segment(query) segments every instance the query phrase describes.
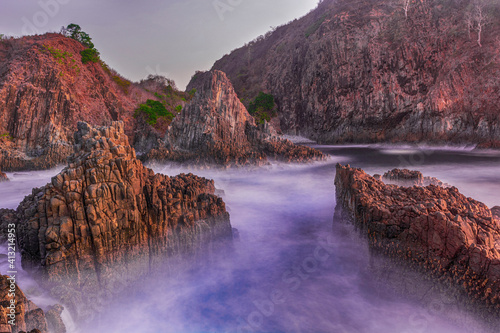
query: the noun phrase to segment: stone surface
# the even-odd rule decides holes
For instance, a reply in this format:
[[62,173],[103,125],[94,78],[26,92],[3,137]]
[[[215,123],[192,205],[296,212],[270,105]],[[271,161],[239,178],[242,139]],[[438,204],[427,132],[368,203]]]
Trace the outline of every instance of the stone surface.
[[4,173],[0,170],[0,182],[8,181],[9,180],[6,174]]
[[66,328],[61,316],[62,313],[64,309],[65,308],[60,305],[55,305],[46,310],[46,314],[45,312],[46,319],[50,333],[67,333]]
[[431,185],[424,187],[404,187],[386,184],[368,175],[364,171],[339,164],[335,180],[338,204],[344,207],[354,219],[355,223],[369,236],[371,247],[387,254],[424,268],[441,281],[448,281],[475,302],[479,303],[498,314],[500,310],[500,220],[484,204],[462,195],[455,187],[447,188]]
[[5,333],[19,333],[23,331],[31,331],[36,329],[43,333],[48,333],[44,312],[33,303],[34,302],[29,301],[19,287],[15,285],[15,326],[11,326],[8,322],[11,318],[7,317],[10,313],[10,309],[9,309],[11,297],[9,295],[11,288],[11,281],[8,280],[9,276],[0,275],[0,332]]
[[146,158],[150,160],[172,160],[184,162],[189,161],[199,164],[237,165],[256,164],[262,164],[271,159],[289,162],[294,161],[300,162],[323,158],[322,153],[312,148],[295,145],[289,141],[280,139],[272,125],[268,123],[256,125],[254,118],[250,115],[235,93],[231,83],[223,72],[219,71],[198,73],[194,76],[187,88],[188,92],[196,88],[196,93],[192,101],[186,105],[182,111],[173,121],[166,135],[164,146],[151,152]]
[[480,143],[483,148],[500,148],[500,125],[498,116],[500,101],[500,22],[497,18],[500,6],[499,1],[484,1],[490,20],[482,35],[482,48],[477,43],[477,30],[468,34],[465,17],[473,2],[468,0],[447,1],[443,0],[412,1],[407,20],[399,0],[324,0],[306,16],[283,25],[223,57],[212,68],[224,71],[231,80],[239,97],[248,103],[262,91],[273,95],[277,103],[281,129],[285,133],[303,135],[320,143],[385,142]]
[[58,34],[50,34],[0,40],[0,168],[5,171],[33,169],[47,169],[59,164],[66,164],[68,156],[72,154],[73,136],[78,121],[86,121],[95,125],[101,125],[116,120],[123,120],[128,135],[133,135],[135,122],[133,114],[137,104],[155,96],[132,84],[126,89],[117,84],[119,76],[99,63],[82,63],[80,53],[84,48],[79,42]]
[[414,171],[406,169],[396,169],[386,172],[383,176],[377,175],[372,176],[377,180],[381,180],[388,184],[393,184],[403,186],[425,186],[432,185],[444,187],[451,187],[449,184],[445,183],[434,177],[424,176],[418,171]]
[[7,209],[0,209],[0,243],[7,241],[8,225],[10,224],[14,224],[18,222],[18,218],[15,210]]
[[215,189],[213,181],[190,174],[173,177],[157,174],[143,166],[130,146],[122,122],[114,122],[112,126],[96,128],[81,122],[75,135],[75,152],[69,159],[69,165],[45,187],[37,189],[21,203],[16,212],[20,220],[17,230],[18,243],[22,253],[23,268],[40,270],[41,284],[50,289],[73,314],[85,317],[88,311],[95,311],[101,301],[108,295],[121,291],[142,276],[154,270],[156,264],[171,255],[203,251],[204,245],[221,238],[231,239],[231,225],[223,200],[214,194]]

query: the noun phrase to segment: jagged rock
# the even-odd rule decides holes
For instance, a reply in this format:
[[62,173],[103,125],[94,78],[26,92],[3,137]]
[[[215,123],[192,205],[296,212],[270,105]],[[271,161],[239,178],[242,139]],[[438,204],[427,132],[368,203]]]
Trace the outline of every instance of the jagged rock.
[[65,308],[58,304],[51,307],[47,310],[45,314],[48,326],[49,331],[52,333],[66,333],[66,327],[61,317],[61,315],[64,309]]
[[387,172],[383,175],[382,180],[387,183],[391,183],[400,184],[404,186],[411,186],[416,185],[420,186],[423,185],[423,176],[421,172],[417,171],[411,171],[407,169],[394,169]]
[[154,269],[156,263],[166,256],[183,253],[195,253],[201,250],[205,244],[220,238],[231,238],[231,227],[223,200],[214,195],[215,187],[213,181],[190,174],[173,177],[157,174],[143,166],[130,146],[122,122],[114,122],[112,126],[96,128],[80,121],[75,137],[75,152],[69,159],[69,165],[45,187],[37,189],[21,203],[17,210],[20,220],[17,230],[18,243],[21,250],[23,267],[41,269],[41,285],[52,288],[52,292],[74,315],[87,316],[89,311],[97,310],[101,296],[115,293]]
[[451,185],[445,183],[434,177],[424,176],[418,171],[414,171],[406,169],[397,169],[397,168],[387,172],[383,176],[377,175],[372,176],[376,179],[383,181],[388,184],[391,184],[403,186],[425,186],[432,185],[444,187],[451,187]]
[[[0,275],[0,332],[4,333],[19,333],[25,331],[30,331],[37,330],[41,333],[48,333],[44,312],[33,303],[34,302],[29,301],[19,287],[14,282],[14,284],[9,280],[9,276]],[[15,291],[15,304],[13,310],[10,309],[12,296],[8,296],[13,288]],[[13,326],[9,324],[9,320],[14,319],[9,316],[12,310],[15,314],[15,325]]]
[[[477,45],[477,31],[472,31],[469,37],[464,18],[470,9],[471,1],[426,0],[412,2],[408,19],[396,0],[325,0],[318,3],[318,7],[305,16],[281,26],[223,57],[214,64],[213,69],[224,71],[231,80],[239,97],[251,102],[261,90],[272,94],[276,101],[281,128],[284,133],[299,134],[321,143],[390,142],[480,143],[483,148],[500,147],[500,123],[498,118],[500,97],[500,60],[498,53],[499,43],[500,20],[494,19],[482,33],[482,48]],[[499,1],[484,1],[488,13],[498,13],[500,5]]]
[[0,41],[0,169],[9,171],[33,169],[45,169],[67,163],[67,157],[72,154],[73,136],[78,121],[86,121],[98,126],[116,120],[123,120],[128,134],[133,135],[135,122],[133,114],[137,105],[153,95],[123,79],[99,62],[82,64],[80,52],[86,48],[81,43],[58,34],[51,33],[43,35],[19,37]]
[[162,160],[191,161],[197,163],[231,165],[262,164],[267,162],[268,158],[287,161],[304,161],[323,158],[322,153],[309,147],[297,146],[289,141],[278,138],[273,126],[268,123],[257,126],[254,119],[248,112],[235,93],[231,83],[223,72],[218,71],[197,73],[187,87],[188,92],[195,89],[196,93],[192,101],[185,106],[181,113],[173,121],[166,135],[165,146],[151,152],[146,158],[150,160]]
[[494,216],[500,219],[500,206],[496,206],[492,208],[491,207],[491,211],[493,215]]
[[404,187],[386,184],[368,175],[364,171],[339,164],[335,180],[338,203],[348,210],[355,221],[369,237],[372,247],[392,256],[426,268],[432,275],[452,282],[454,286],[467,294],[470,298],[495,311],[500,311],[500,221],[484,204],[462,195],[455,187],[445,188],[432,185],[425,187]]
[[8,181],[9,180],[6,174],[4,173],[0,170],[0,182]]

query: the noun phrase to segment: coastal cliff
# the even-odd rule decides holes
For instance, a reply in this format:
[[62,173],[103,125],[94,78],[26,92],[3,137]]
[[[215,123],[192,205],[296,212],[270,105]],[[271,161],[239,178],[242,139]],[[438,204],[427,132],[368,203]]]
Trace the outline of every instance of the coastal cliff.
[[468,300],[476,303],[496,314],[500,313],[500,219],[484,204],[464,196],[454,187],[447,188],[433,185],[408,187],[386,184],[361,170],[338,164],[335,181],[338,204],[346,210],[355,223],[369,238],[371,248],[409,264],[422,268],[437,281],[447,283],[458,289]]
[[[406,17],[402,1],[388,0],[321,0],[317,8],[304,17],[277,28],[223,57],[213,65],[213,69],[224,71],[233,83],[238,96],[248,105],[262,91],[272,95],[276,101],[281,130],[289,134],[300,134],[321,143],[378,142],[421,142],[454,144],[479,144],[483,147],[500,147],[499,107],[500,103],[500,41],[498,37],[500,32],[500,6],[499,1],[441,0],[410,1]],[[476,5],[482,9],[484,19],[480,45],[478,39],[477,22],[471,18],[468,26],[467,19],[476,15]]]
[[204,246],[219,239],[232,239],[232,231],[225,205],[221,198],[214,195],[215,189],[213,181],[190,174],[173,177],[157,174],[143,166],[130,146],[122,122],[114,122],[110,127],[93,127],[80,121],[75,137],[74,153],[69,159],[69,165],[46,186],[34,190],[17,208],[17,236],[22,255],[23,268],[39,271],[40,282],[65,304],[75,314],[86,318],[92,310],[92,300],[105,298],[125,288],[142,276],[154,270],[163,258],[179,254],[203,252]]
[[166,160],[189,161],[198,164],[232,165],[263,164],[270,159],[288,162],[301,162],[324,158],[323,154],[317,150],[308,147],[296,145],[289,141],[279,138],[273,126],[269,123],[257,124],[237,96],[230,81],[221,70],[195,74],[187,88],[188,91],[196,91],[193,99],[184,107],[182,111],[173,121],[166,134],[164,146],[157,150],[152,150],[145,158],[151,160]]

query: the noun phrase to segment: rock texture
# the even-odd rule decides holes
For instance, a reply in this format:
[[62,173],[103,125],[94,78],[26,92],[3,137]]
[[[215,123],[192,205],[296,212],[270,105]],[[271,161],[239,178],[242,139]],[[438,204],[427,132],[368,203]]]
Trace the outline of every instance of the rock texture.
[[80,53],[84,48],[79,42],[58,34],[47,34],[39,36],[29,36],[16,39],[1,39],[0,44],[0,169],[5,170],[36,169],[49,168],[59,164],[66,164],[66,159],[72,153],[73,135],[78,121],[86,121],[96,126],[116,120],[124,120],[127,134],[132,135],[135,123],[133,113],[138,103],[155,97],[123,79],[100,63],[82,63]]
[[248,112],[235,93],[231,83],[223,72],[218,71],[197,73],[187,87],[188,92],[195,89],[196,93],[192,101],[186,105],[182,111],[173,121],[166,135],[165,145],[161,150],[153,151],[146,158],[153,159],[193,161],[199,163],[230,165],[261,164],[270,159],[288,161],[305,161],[323,158],[322,153],[312,148],[295,145],[289,141],[280,139],[272,126],[268,123],[257,126],[254,119]]
[[29,301],[21,290],[15,284],[15,325],[13,326],[9,324],[10,317],[8,316],[11,312],[9,307],[11,298],[9,295],[11,288],[11,282],[8,276],[0,275],[0,332],[5,333],[18,333],[27,331],[31,333],[39,332],[44,333],[48,333],[45,317],[43,310],[37,307],[33,302]]
[[469,299],[482,305],[496,314],[500,313],[500,220],[484,204],[460,194],[456,187],[445,188],[432,185],[425,187],[402,187],[394,185],[388,185],[368,175],[364,171],[339,164],[335,180],[338,203],[348,210],[357,225],[368,235],[372,247],[392,256],[424,268],[440,281],[448,282],[469,296]]
[[214,181],[189,174],[173,177],[157,174],[143,166],[130,146],[122,122],[114,122],[112,126],[95,128],[80,121],[75,137],[75,152],[69,159],[69,165],[45,187],[37,189],[21,203],[17,211],[20,221],[18,225],[17,236],[22,255],[23,267],[40,269],[43,276],[41,284],[49,288],[73,314],[84,316],[98,306],[97,301],[107,295],[118,292],[152,270],[165,256],[201,251],[205,245],[219,238],[231,238],[231,224],[222,199],[214,195]]
[[1,171],[0,169],[0,182],[8,181],[9,180],[6,174],[2,172]]
[[407,19],[400,1],[388,0],[324,0],[319,3],[318,8],[302,18],[281,26],[225,56],[214,64],[213,69],[224,71],[234,84],[237,94],[248,103],[261,91],[272,94],[277,102],[281,128],[285,133],[302,135],[322,143],[373,142],[390,142],[479,143],[483,147],[500,147],[499,107],[500,103],[500,20],[500,2],[492,0],[482,1],[489,23],[482,31],[482,48],[477,43],[477,31],[473,28],[469,33],[465,21],[467,13],[472,11],[474,0],[437,0],[411,1]]
[[449,184],[445,183],[434,177],[423,176],[421,172],[404,169],[393,169],[393,170],[386,172],[383,176],[379,177],[374,176],[374,178],[384,181],[385,183],[398,185],[403,186],[425,186],[432,185],[444,187],[451,187]]

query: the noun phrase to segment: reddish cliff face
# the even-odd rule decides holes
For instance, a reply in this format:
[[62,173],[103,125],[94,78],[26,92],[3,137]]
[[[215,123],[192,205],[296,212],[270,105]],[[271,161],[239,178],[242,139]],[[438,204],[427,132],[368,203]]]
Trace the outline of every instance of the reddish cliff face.
[[115,122],[112,126],[95,128],[85,123],[78,123],[78,131],[75,135],[75,152],[69,159],[69,165],[45,187],[36,190],[21,203],[17,211],[18,219],[17,238],[22,252],[23,266],[42,270],[41,282],[45,286],[77,315],[85,317],[100,308],[95,298],[101,301],[108,295],[119,292],[145,274],[153,270],[164,256],[203,251],[203,245],[221,238],[231,239],[232,231],[224,202],[215,193],[214,181],[188,174],[173,177],[157,174],[143,166],[136,158],[134,149],[130,147],[122,122]]
[[197,73],[187,87],[188,91],[196,91],[194,97],[174,120],[167,132],[165,140],[165,147],[153,151],[146,157],[153,160],[168,160],[187,161],[205,164],[233,165],[262,164],[271,159],[288,161],[306,161],[323,158],[322,153],[312,148],[295,145],[289,141],[280,139],[277,135],[272,125],[268,123],[257,125],[237,96],[231,83],[225,74],[219,70],[209,72]]
[[402,187],[395,185],[388,185],[368,175],[363,170],[337,164],[336,185],[338,204],[345,207],[356,223],[369,237],[372,248],[416,266],[423,268],[439,281],[448,283],[460,290],[472,300],[491,310],[497,315],[500,311],[500,221],[496,212],[494,213],[483,204],[463,195],[454,187],[448,188],[432,185],[425,187],[418,186]]
[[[146,92],[124,81],[119,81],[117,76],[99,63],[82,64],[80,53],[84,48],[79,42],[56,34],[48,34],[41,36],[33,36],[0,41],[0,167],[4,170],[47,168],[60,163],[66,163],[66,159],[72,152],[73,135],[78,121],[86,121],[92,124],[100,125],[116,120],[123,120],[128,134],[132,136],[134,124],[133,112],[139,101],[143,101],[149,96]],[[115,80],[123,84],[118,85]]]
[[212,68],[226,72],[239,96],[249,102],[260,90],[273,94],[277,103],[282,131],[289,133],[298,133],[326,143],[349,142],[412,141],[478,143],[484,146],[498,146],[500,139],[499,107],[500,103],[500,20],[500,6],[498,2],[485,0],[484,12],[490,20],[482,32],[482,48],[477,44],[477,32],[473,28],[469,35],[465,19],[473,1],[467,0],[433,0],[411,1],[407,19],[399,1],[385,0],[323,0],[318,8],[303,18],[292,22],[222,58]]

